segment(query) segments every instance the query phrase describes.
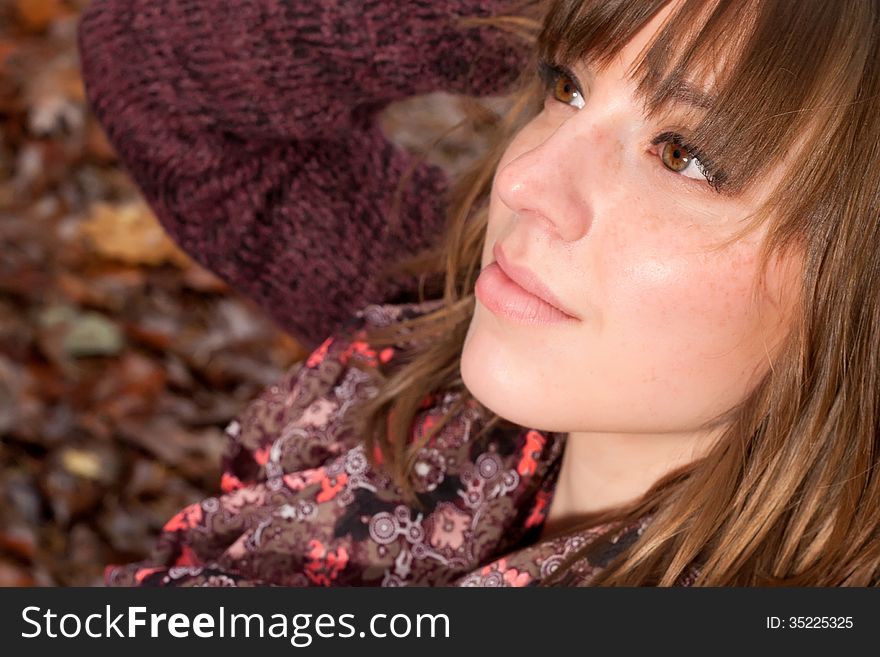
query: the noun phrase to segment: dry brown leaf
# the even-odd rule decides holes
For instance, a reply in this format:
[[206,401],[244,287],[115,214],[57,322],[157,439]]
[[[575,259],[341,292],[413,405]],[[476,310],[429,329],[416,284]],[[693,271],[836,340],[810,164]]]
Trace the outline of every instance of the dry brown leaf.
[[42,137],[54,134],[61,135],[81,134],[85,126],[85,92],[79,71],[74,62],[65,57],[59,57],[40,68],[27,82],[23,94],[28,111],[28,130],[35,136]]
[[157,266],[166,263],[171,263],[183,268],[189,266],[190,260],[169,238],[148,206],[142,202],[137,201],[118,205],[100,202],[94,205],[91,215],[80,227],[80,232],[89,242],[97,253],[106,258],[118,260],[129,264]]
[[229,287],[224,281],[209,271],[193,263],[193,266],[187,269],[184,274],[183,281],[189,288],[197,291],[215,294],[229,293]]
[[100,456],[93,452],[81,449],[71,448],[66,448],[61,453],[60,459],[63,466],[70,473],[83,478],[97,480],[102,480],[104,476],[104,468]]
[[135,413],[151,412],[157,397],[164,391],[167,379],[164,369],[154,361],[134,351],[128,351],[122,359],[107,367],[104,376],[96,383],[92,393],[92,405],[106,418],[118,420]]
[[0,529],[0,550],[6,553],[25,560],[31,560],[36,552],[36,536],[33,528],[24,525],[14,524],[6,528]]
[[290,367],[295,363],[304,359],[309,355],[309,350],[287,333],[281,332],[277,332],[274,344],[270,352],[272,360],[279,368],[286,369]]
[[121,313],[131,296],[139,292],[145,282],[145,278],[139,270],[127,268],[118,272],[109,272],[105,274],[90,275],[86,277],[71,272],[61,271],[56,278],[56,284],[59,291],[65,295],[68,301],[80,306],[87,306],[117,313]]
[[5,558],[0,555],[0,587],[30,587],[35,585],[35,580],[25,569],[11,560]]
[[18,42],[5,38],[0,40],[0,73],[5,75],[9,73],[9,66],[8,61],[11,56],[16,53],[19,47]]
[[113,147],[109,141],[105,133],[93,116],[89,115],[86,121],[86,151],[100,162],[105,163],[113,163],[117,161],[118,157]]
[[19,24],[28,31],[35,32],[42,32],[54,21],[69,15],[71,11],[65,4],[64,0],[13,0]]
[[207,427],[200,429],[186,429],[170,418],[153,416],[146,418],[125,418],[117,424],[118,436],[127,443],[141,447],[149,452],[162,463],[178,470],[194,479],[201,479],[204,484],[216,482],[219,478],[219,467],[226,445],[226,437],[222,430],[216,427]]

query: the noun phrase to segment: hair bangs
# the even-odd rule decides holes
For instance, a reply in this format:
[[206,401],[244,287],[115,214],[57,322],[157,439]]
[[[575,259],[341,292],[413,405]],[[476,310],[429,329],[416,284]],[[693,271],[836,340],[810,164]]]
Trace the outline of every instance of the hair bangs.
[[[718,187],[729,194],[739,193],[762,174],[791,154],[794,145],[808,143],[813,135],[827,130],[834,108],[854,100],[857,81],[831,72],[863,68],[874,11],[870,3],[850,2],[845,10],[822,0],[806,0],[802,2],[739,0],[683,0],[638,58],[632,72],[647,113],[653,117],[683,108],[691,122],[688,136],[721,171]],[[669,0],[613,0],[589,1],[567,0],[553,6],[536,46],[542,57],[567,65],[580,60],[601,70]],[[864,34],[852,34],[853,26],[864,26]],[[804,43],[815,45],[804,50]]]

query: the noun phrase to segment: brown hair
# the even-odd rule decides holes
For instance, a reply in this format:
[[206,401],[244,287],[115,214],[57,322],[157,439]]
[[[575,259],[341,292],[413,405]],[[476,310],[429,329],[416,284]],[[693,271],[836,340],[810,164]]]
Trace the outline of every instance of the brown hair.
[[[880,0],[733,0],[685,0],[645,51],[634,74],[648,113],[661,112],[678,82],[722,64],[723,72],[714,83],[717,96],[692,132],[695,143],[711,144],[713,156],[724,162],[726,192],[737,193],[786,157],[786,176],[744,231],[768,222],[760,260],[764,267],[772,254],[796,247],[803,256],[803,275],[795,319],[767,374],[741,403],[725,415],[727,430],[706,456],[662,478],[634,504],[584,516],[582,527],[652,518],[643,534],[587,583],[594,585],[672,585],[698,563],[697,585],[875,585],[880,583],[880,398],[880,112]],[[352,421],[359,427],[371,456],[377,445],[390,472],[411,503],[418,505],[408,476],[419,449],[472,398],[460,379],[459,360],[471,317],[487,222],[487,203],[495,170],[511,137],[540,111],[545,92],[533,67],[528,67],[514,89],[510,111],[493,122],[494,146],[459,180],[449,197],[448,227],[441,245],[388,267],[389,273],[414,272],[443,303],[436,312],[367,333],[372,345],[392,345],[410,339],[415,347],[391,374],[368,370],[381,381],[377,395],[354,411]],[[582,58],[603,67],[645,24],[667,0],[560,0],[524,3],[517,15],[490,19],[493,25],[523,35],[533,43],[533,55],[563,64]],[[443,391],[459,392],[459,403],[420,440],[410,443],[410,428],[425,396]],[[603,546],[594,540],[567,558],[543,585],[579,584],[570,566]],[[493,415],[484,432],[505,420]]]

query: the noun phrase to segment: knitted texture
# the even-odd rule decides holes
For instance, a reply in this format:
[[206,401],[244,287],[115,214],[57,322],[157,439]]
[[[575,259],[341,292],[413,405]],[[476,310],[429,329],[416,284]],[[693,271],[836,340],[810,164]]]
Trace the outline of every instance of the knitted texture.
[[417,285],[414,277],[392,282],[377,280],[382,264],[436,243],[444,226],[448,181],[441,169],[428,163],[418,163],[402,192],[399,224],[388,221],[396,187],[414,158],[390,142],[378,128],[377,113],[392,101],[437,90],[477,96],[503,93],[523,66],[527,52],[517,38],[491,27],[464,28],[456,24],[458,17],[502,14],[510,3],[488,0],[94,0],[82,17],[78,34],[82,70],[88,101],[126,169],[172,239],[193,258],[256,303],[305,346],[313,349],[363,305],[411,298]]

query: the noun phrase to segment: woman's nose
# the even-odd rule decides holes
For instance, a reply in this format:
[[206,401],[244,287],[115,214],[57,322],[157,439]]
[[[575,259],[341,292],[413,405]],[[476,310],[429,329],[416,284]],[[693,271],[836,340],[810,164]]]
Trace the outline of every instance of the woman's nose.
[[601,174],[597,166],[603,159],[601,139],[596,139],[596,127],[569,119],[556,127],[554,131],[536,129],[532,134],[520,135],[524,138],[511,145],[517,153],[496,172],[495,187],[500,200],[516,215],[541,220],[561,239],[570,242],[578,241],[589,232],[593,219],[590,195],[601,183]]

